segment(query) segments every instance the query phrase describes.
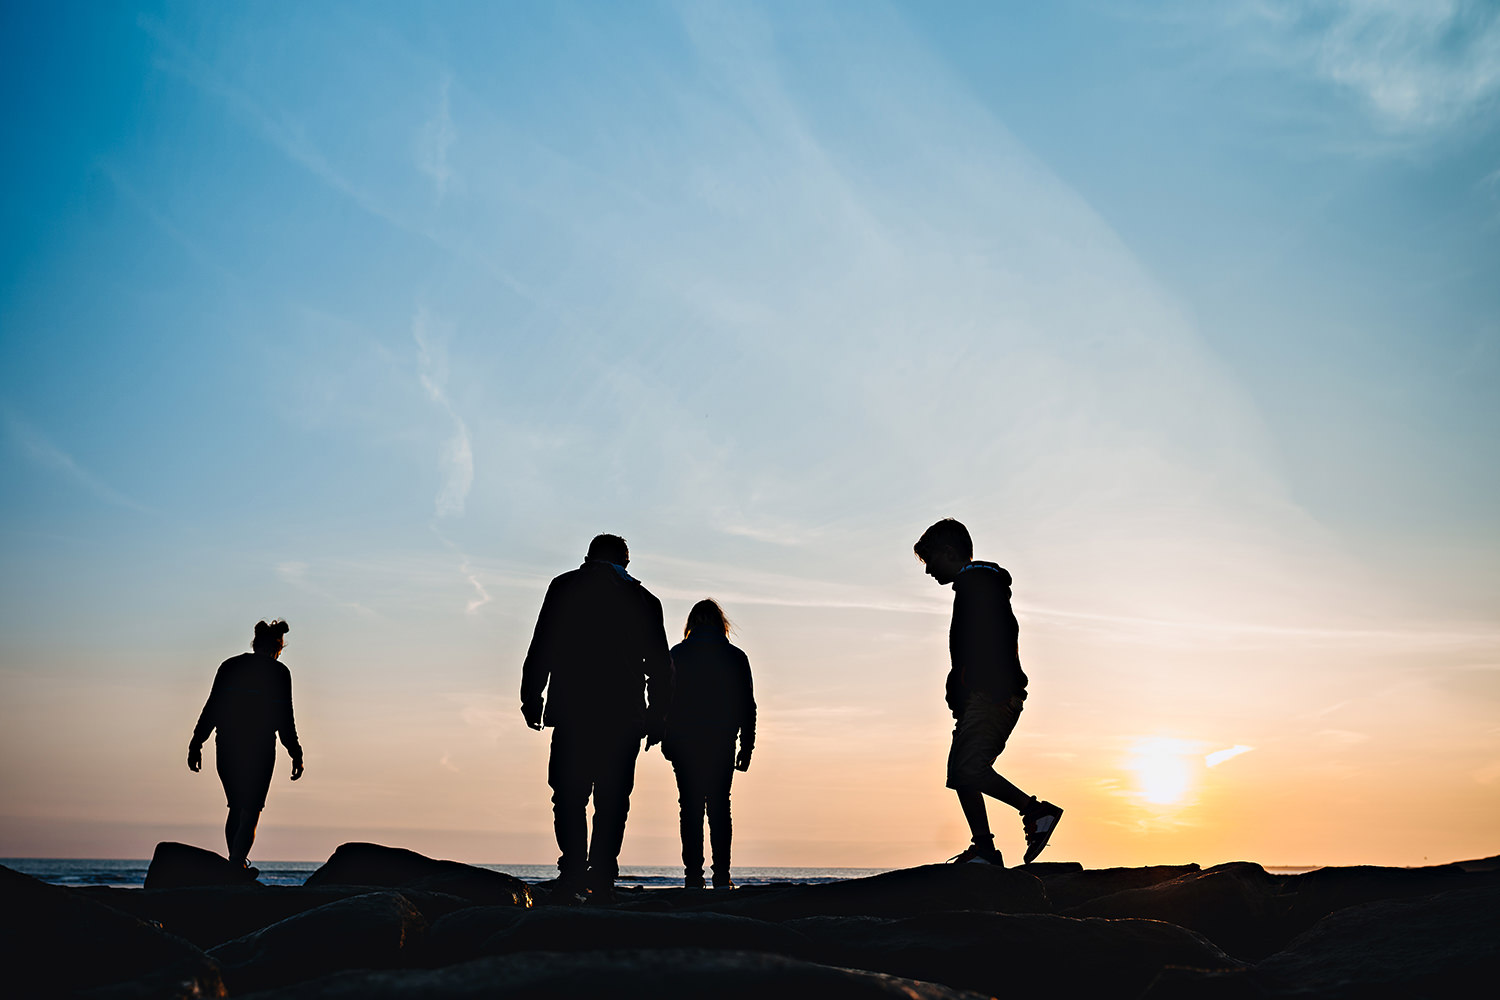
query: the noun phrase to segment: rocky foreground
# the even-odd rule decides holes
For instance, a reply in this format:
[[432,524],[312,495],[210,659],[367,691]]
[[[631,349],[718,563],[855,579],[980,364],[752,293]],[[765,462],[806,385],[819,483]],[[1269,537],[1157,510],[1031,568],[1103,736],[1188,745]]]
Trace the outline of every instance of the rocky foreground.
[[226,860],[192,847],[161,844],[143,889],[61,888],[0,867],[0,992],[7,996],[147,997],[372,998],[744,998],[863,1000],[1031,996],[1053,998],[1452,997],[1491,987],[1500,975],[1500,858],[1415,869],[1350,867],[1276,877],[1252,862],[1090,870],[1064,862],[1005,869],[979,865],[933,865],[836,883],[719,890],[623,891],[613,906],[541,906],[545,890],[500,873],[372,844],[345,844],[302,886],[233,885]]

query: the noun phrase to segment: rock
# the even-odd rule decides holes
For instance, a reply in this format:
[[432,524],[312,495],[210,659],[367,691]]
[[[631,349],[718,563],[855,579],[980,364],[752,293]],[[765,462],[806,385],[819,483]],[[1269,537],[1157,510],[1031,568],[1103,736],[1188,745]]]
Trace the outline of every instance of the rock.
[[217,963],[191,944],[152,925],[74,893],[0,866],[0,967],[7,997],[59,997],[97,992],[99,997],[132,998],[216,997],[225,995]]
[[500,928],[482,943],[473,957],[529,951],[569,952],[626,949],[694,949],[803,955],[809,946],[804,936],[775,923],[718,913],[666,913],[632,912],[589,907],[585,908],[545,908],[526,913],[523,918],[508,927]]
[[1214,975],[1187,970],[1166,970],[1146,994],[1151,1000],[1182,1000],[1202,997],[1211,1000],[1256,1000],[1314,996],[1331,1000],[1379,997],[1435,997],[1476,995],[1500,976],[1500,885],[1490,884],[1413,899],[1391,900],[1350,907],[1330,914],[1287,947],[1249,970]]
[[1078,873],[1084,871],[1083,864],[1076,862],[1033,862],[1017,866],[1020,870],[1044,879],[1054,875]]
[[253,881],[242,866],[231,863],[227,858],[209,850],[174,842],[160,842],[156,846],[144,883],[145,888],[177,888],[199,886],[243,885]]
[[1154,920],[1075,918],[1044,914],[949,912],[892,920],[864,917],[818,917],[791,921],[785,926],[803,933],[816,948],[809,957],[828,964],[861,968],[998,996],[1118,997],[1135,999],[1167,966],[1182,965],[1206,969],[1234,969],[1243,967],[1198,933]]
[[1456,862],[1455,864],[1467,872],[1491,872],[1500,871],[1500,855],[1486,858]]
[[1285,898],[1286,918],[1283,922],[1283,937],[1276,944],[1282,946],[1330,913],[1354,905],[1386,899],[1411,898],[1472,886],[1491,879],[1485,875],[1470,875],[1459,864],[1412,869],[1365,866],[1324,868],[1285,878],[1282,883],[1282,893]]
[[1140,888],[1130,889],[1086,901],[1065,911],[1068,916],[1118,918],[1131,917],[1160,920],[1199,932],[1232,957],[1252,961],[1265,957],[1286,940],[1281,919],[1284,906],[1277,898],[1277,884],[1259,865],[1247,862],[1233,862]]
[[529,910],[507,905],[495,906],[472,906],[449,914],[433,922],[428,930],[427,943],[430,964],[439,965],[467,961],[485,954],[483,946],[493,935],[508,929],[535,912],[543,912],[543,908]]
[[415,996],[430,1000],[538,1000],[565,997],[588,997],[604,1000],[764,1000],[768,997],[798,998],[816,997],[820,1000],[983,1000],[980,994],[858,970],[834,968],[770,954],[687,950],[655,950],[647,951],[607,951],[566,954],[531,952],[480,959],[435,970],[347,973],[256,996],[257,1000],[402,1000]]
[[353,896],[319,906],[212,949],[209,955],[220,964],[226,986],[234,994],[299,982],[339,970],[388,968],[409,964],[413,952],[419,949],[427,925],[421,913],[402,895],[393,891]]
[[[317,887],[295,886],[251,885],[154,890],[86,886],[77,892],[145,920],[158,922],[167,930],[206,950],[328,903],[370,892],[370,887],[335,885]],[[474,905],[468,900],[444,894],[408,889],[401,892],[422,914],[429,924],[459,909]]]
[[684,902],[683,911],[711,911],[768,920],[786,920],[800,917],[854,915],[898,917],[953,910],[973,910],[1021,913],[1050,911],[1051,907],[1040,879],[1017,870],[985,865],[958,865],[936,864],[832,883],[793,886],[757,893],[744,890],[713,894],[706,902]]
[[340,845],[329,860],[306,880],[306,886],[321,886],[338,884],[421,889],[458,896],[479,904],[529,907],[535,904],[530,887],[524,882],[510,875],[452,861],[432,859],[409,850],[357,842]]
[[1131,889],[1143,888],[1202,870],[1198,864],[1125,868],[1113,868],[1053,873],[1035,870],[1038,866],[1034,864],[1023,869],[1041,877],[1054,909],[1060,912],[1093,899]]

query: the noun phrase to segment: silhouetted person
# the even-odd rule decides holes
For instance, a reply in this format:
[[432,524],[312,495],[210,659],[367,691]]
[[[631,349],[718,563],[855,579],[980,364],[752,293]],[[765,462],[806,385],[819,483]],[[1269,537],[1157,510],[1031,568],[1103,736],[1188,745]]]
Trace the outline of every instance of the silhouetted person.
[[251,652],[236,656],[219,665],[209,697],[192,734],[188,756],[188,768],[197,773],[202,765],[202,746],[211,733],[215,732],[215,766],[225,791],[229,811],[225,829],[229,858],[244,868],[248,879],[256,878],[258,870],[248,866],[248,855],[253,843],[259,816],[264,807],[275,763],[275,744],[278,734],[292,761],[291,781],[303,776],[303,752],[295,729],[289,669],[279,661],[288,627],[285,621],[257,622]]
[[938,584],[952,584],[955,594],[949,644],[952,666],[946,682],[946,701],[956,720],[947,767],[947,787],[955,789],[972,834],[972,844],[952,861],[1003,864],[1001,853],[995,848],[983,795],[988,795],[1014,807],[1022,816],[1026,845],[1024,863],[1031,863],[1045,846],[1064,810],[1026,794],[992,768],[1017,722],[1026,697],[1027,680],[1018,658],[1018,625],[1010,604],[1011,575],[994,563],[974,561],[970,535],[963,524],[949,517],[928,527],[913,549]]
[[[521,698],[523,715],[532,729],[553,728],[547,781],[552,789],[555,834],[561,852],[555,900],[574,903],[584,892],[597,901],[611,900],[642,737],[649,747],[660,740],[672,693],[672,670],[660,602],[625,571],[630,557],[624,538],[601,534],[592,540],[583,566],[555,578],[548,587],[523,668]],[[591,794],[594,802],[592,840],[585,815]]]
[[688,615],[683,641],[671,649],[674,672],[674,694],[662,750],[672,764],[679,792],[681,842],[686,887],[704,887],[703,825],[706,811],[711,840],[713,883],[716,888],[733,888],[730,872],[732,829],[730,794],[733,770],[748,771],[755,742],[756,711],[750,666],[746,654],[727,640],[730,626],[717,602],[708,599],[697,602]]

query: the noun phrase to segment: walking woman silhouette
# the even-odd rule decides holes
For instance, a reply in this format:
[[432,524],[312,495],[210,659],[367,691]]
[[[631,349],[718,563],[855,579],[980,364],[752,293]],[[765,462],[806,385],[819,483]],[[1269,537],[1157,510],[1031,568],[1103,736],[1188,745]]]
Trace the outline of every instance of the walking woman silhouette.
[[716,601],[704,599],[691,608],[684,631],[684,641],[671,649],[676,684],[662,751],[672,763],[679,792],[681,843],[686,887],[704,887],[703,825],[706,811],[710,833],[714,887],[734,888],[730,873],[732,827],[729,795],[734,770],[748,771],[755,741],[756,711],[750,666],[745,653],[728,641],[729,623]]
[[257,622],[251,652],[232,657],[219,666],[210,694],[195,727],[189,747],[188,768],[197,773],[202,767],[202,745],[215,729],[215,765],[226,794],[228,809],[225,834],[230,860],[244,869],[247,878],[252,880],[260,873],[247,863],[260,814],[264,807],[275,763],[275,741],[278,734],[292,760],[291,781],[303,776],[303,755],[294,724],[290,671],[279,659],[289,627],[283,620]]

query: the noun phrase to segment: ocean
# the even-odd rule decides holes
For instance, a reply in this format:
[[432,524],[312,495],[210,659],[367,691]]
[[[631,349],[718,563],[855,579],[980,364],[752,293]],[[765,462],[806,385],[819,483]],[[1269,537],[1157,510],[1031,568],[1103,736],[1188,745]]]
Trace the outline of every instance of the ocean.
[[[150,860],[0,858],[1,865],[50,883],[68,886],[106,886],[138,888],[143,886]],[[829,882],[868,876],[889,870],[881,868],[800,868],[744,867],[734,869],[733,876],[738,885],[763,885]],[[618,884],[625,887],[658,888],[680,886],[682,882],[681,866],[623,866]],[[260,870],[259,881],[269,885],[299,885],[324,862],[282,862],[257,860],[253,863]],[[475,866],[513,875],[527,882],[545,881],[557,877],[556,865],[483,864]]]

